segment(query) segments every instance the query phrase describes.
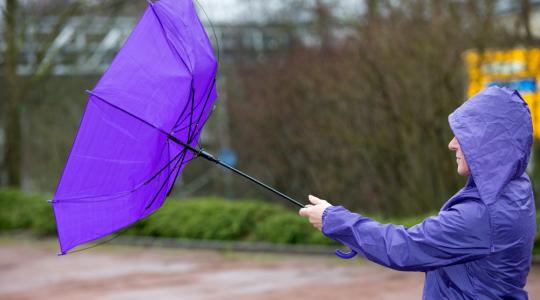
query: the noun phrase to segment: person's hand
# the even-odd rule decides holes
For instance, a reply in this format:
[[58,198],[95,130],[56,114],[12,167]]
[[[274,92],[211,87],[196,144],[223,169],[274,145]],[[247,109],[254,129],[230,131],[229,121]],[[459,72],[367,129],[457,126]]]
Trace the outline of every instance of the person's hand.
[[319,230],[322,230],[322,215],[324,211],[327,207],[332,206],[325,200],[323,200],[309,194],[309,200],[312,204],[306,205],[306,207],[299,210],[299,215],[301,216],[308,217],[310,222],[313,226]]

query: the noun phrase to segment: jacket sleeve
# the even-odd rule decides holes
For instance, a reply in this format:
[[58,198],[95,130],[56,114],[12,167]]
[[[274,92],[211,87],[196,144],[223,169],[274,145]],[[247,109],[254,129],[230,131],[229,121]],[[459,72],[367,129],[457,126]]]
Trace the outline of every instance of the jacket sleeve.
[[465,200],[440,213],[436,216],[427,218],[421,223],[409,228],[400,225],[388,224],[382,224],[371,219],[351,212],[340,206],[330,206],[323,212],[323,234],[347,246],[373,262],[398,270],[407,271],[428,271],[439,267],[466,262],[481,258],[490,254],[491,237],[489,216],[487,207],[481,201],[475,200]]

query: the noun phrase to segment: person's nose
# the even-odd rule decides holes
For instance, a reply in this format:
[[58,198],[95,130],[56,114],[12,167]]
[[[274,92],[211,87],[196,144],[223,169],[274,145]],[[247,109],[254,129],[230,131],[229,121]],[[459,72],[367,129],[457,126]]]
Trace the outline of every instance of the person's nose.
[[458,147],[457,144],[457,140],[455,137],[449,142],[448,146],[449,150],[453,151],[457,151]]

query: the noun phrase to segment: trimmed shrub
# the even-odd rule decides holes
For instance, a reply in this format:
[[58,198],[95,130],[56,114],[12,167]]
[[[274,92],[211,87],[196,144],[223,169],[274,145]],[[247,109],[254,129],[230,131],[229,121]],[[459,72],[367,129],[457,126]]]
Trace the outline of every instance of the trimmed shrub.
[[272,215],[256,224],[255,226],[254,237],[257,240],[285,244],[304,244],[308,242],[311,234],[314,230],[305,218],[302,218],[293,213],[286,212],[284,213]]
[[40,195],[30,194],[25,193],[12,189],[0,189],[0,231],[27,229],[31,229],[36,234],[41,235],[54,234],[56,229],[51,205],[47,203],[46,198]]
[[284,210],[274,205],[247,200],[233,201],[216,198],[198,198],[200,199],[182,200],[178,201],[168,200],[164,206],[153,215],[137,224],[130,234],[170,237],[179,237],[191,239],[239,240],[247,238],[253,230],[253,225],[268,216],[278,213],[282,213]]

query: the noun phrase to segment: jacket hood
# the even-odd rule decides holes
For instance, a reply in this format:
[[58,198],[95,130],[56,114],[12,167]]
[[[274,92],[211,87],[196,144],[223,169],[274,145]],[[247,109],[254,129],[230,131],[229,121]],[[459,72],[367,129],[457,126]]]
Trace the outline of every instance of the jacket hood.
[[528,106],[519,93],[514,90],[498,87],[490,87],[483,90],[469,99],[453,112],[448,118],[450,126],[461,147],[471,173],[469,184],[473,182],[477,187],[482,201],[488,205],[493,203],[506,185],[512,180],[519,177],[525,172],[529,159],[533,140],[531,115]]

